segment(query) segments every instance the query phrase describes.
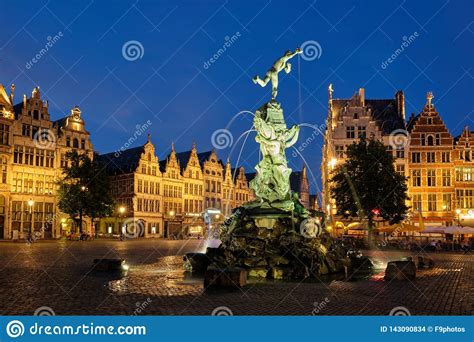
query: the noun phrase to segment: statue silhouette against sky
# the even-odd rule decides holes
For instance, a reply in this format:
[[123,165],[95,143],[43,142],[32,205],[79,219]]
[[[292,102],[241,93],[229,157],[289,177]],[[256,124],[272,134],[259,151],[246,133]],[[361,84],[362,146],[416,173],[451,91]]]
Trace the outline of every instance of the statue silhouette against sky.
[[262,81],[258,75],[253,78],[253,82],[256,84],[258,83],[261,87],[265,87],[270,80],[272,84],[272,100],[275,100],[278,92],[278,73],[284,70],[288,74],[291,70],[291,64],[287,61],[295,56],[302,53],[302,49],[298,48],[294,51],[296,52],[286,51],[285,54],[280,58],[279,58],[267,72],[265,77]]

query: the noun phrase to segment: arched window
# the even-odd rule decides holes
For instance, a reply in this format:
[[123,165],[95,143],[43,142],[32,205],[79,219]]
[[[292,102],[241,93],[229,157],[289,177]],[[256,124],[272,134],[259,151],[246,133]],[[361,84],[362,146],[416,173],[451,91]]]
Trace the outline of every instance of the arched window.
[[434,141],[433,136],[431,136],[431,135],[427,137],[427,144],[428,146],[432,146],[434,145]]
[[79,142],[77,138],[74,138],[73,141],[73,148],[79,148]]

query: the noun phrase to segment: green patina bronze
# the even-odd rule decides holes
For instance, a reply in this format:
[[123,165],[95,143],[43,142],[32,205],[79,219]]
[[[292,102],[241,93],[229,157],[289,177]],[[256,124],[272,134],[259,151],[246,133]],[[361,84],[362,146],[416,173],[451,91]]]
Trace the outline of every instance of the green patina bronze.
[[331,249],[332,241],[329,234],[324,228],[324,216],[306,210],[299,200],[297,193],[292,193],[290,187],[290,175],[292,171],[287,164],[285,150],[295,144],[298,138],[299,126],[287,128],[281,106],[275,99],[278,91],[278,73],[284,70],[288,73],[292,70],[288,60],[300,53],[300,48],[294,52],[288,51],[272,65],[263,80],[257,76],[252,80],[263,87],[272,81],[272,99],[256,110],[253,125],[257,133],[256,140],[260,144],[261,159],[256,168],[256,177],[249,183],[257,198],[235,209],[232,215],[228,217],[220,229],[221,245],[216,249],[208,248],[206,260],[210,260],[212,267],[222,270],[235,269],[244,269],[250,277],[260,277],[278,279],[301,279],[341,271],[345,266],[344,251]]
[[299,48],[294,52],[288,51],[274,63],[272,67],[267,71],[266,76],[263,80],[257,76],[252,80],[264,88],[270,80],[272,84],[272,100],[261,107],[256,111],[253,124],[257,133],[256,140],[260,145],[260,149],[262,158],[256,167],[257,174],[255,178],[250,182],[250,186],[254,191],[258,200],[250,204],[251,206],[272,207],[288,211],[294,210],[294,203],[289,195],[290,191],[289,177],[292,171],[287,165],[285,150],[295,144],[298,138],[299,130],[299,126],[296,125],[288,129],[285,122],[281,106],[275,99],[277,95],[278,87],[278,73],[284,70],[288,74],[291,70],[291,64],[287,61],[302,52]]

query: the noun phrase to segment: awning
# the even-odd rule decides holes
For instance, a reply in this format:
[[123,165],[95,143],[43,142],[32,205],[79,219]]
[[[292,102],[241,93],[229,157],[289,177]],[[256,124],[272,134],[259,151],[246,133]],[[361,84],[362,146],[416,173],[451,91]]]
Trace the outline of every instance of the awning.
[[470,227],[448,226],[450,227],[444,227],[444,233],[449,234],[453,234],[457,235],[462,234],[474,234],[474,228]]

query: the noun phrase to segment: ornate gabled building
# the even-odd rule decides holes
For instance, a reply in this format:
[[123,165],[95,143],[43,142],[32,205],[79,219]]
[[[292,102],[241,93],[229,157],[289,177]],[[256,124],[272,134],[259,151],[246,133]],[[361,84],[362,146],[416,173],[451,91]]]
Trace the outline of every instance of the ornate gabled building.
[[454,199],[450,209],[451,213],[451,217],[456,224],[474,226],[474,132],[465,127],[462,133],[454,139],[455,143],[454,150],[451,154],[454,168],[454,176],[452,173],[451,178],[454,183]]
[[163,201],[162,188],[163,177],[159,168],[158,158],[155,152],[155,148],[148,137],[147,142],[142,146],[98,156],[100,160],[105,166],[107,171],[112,177],[112,193],[117,203],[117,209],[114,216],[101,220],[97,234],[102,235],[111,235],[123,232],[140,237],[154,237],[163,235],[163,222],[162,205]]
[[199,153],[194,143],[191,150],[177,153],[172,145],[171,153],[162,161],[158,161],[154,147],[149,138],[146,145],[98,156],[107,166],[106,170],[112,178],[112,193],[119,207],[124,207],[123,213],[118,212],[112,217],[101,220],[99,232],[105,235],[119,234],[123,229],[130,233],[129,224],[140,228],[141,232],[137,235],[147,237],[176,237],[192,235],[205,235],[207,231],[203,213],[212,208],[212,225],[219,225],[233,208],[249,200],[251,196],[243,167],[234,181],[230,173],[230,162],[224,168],[215,151]]
[[[322,176],[322,202],[325,213],[331,218],[336,215],[336,205],[330,194],[330,183],[331,173],[335,166],[344,162],[347,146],[362,138],[369,138],[373,137],[380,140],[391,149],[394,145],[392,142],[394,134],[406,132],[405,117],[404,95],[402,91],[398,91],[392,99],[365,99],[365,89],[360,88],[358,92],[348,99],[334,99],[332,84],[328,89],[328,114],[325,133],[321,168]],[[397,144],[393,152],[396,160],[395,170],[402,174],[406,174],[406,165],[407,143]],[[400,139],[407,139],[406,135]]]
[[[0,153],[0,165],[2,172],[0,202],[0,239],[16,239],[30,237],[56,238],[62,236],[70,227],[71,222],[57,209],[56,188],[56,183],[61,176],[61,157],[69,150],[76,149],[92,154],[93,149],[80,114],[79,108],[75,107],[69,116],[54,122],[50,118],[48,102],[42,100],[39,87],[35,87],[30,98],[24,95],[22,102],[13,106],[14,94],[14,88],[12,84],[10,96],[6,94],[4,88],[0,84]],[[67,144],[68,139],[73,143]]]
[[411,206],[414,211],[421,212],[426,219],[426,224],[432,225],[444,225],[453,219],[454,184],[453,179],[453,138],[432,103],[432,94],[428,93],[426,104],[420,114],[409,119],[407,130],[410,136],[408,147],[410,152],[407,157],[408,171],[408,191]]
[[411,116],[405,125],[403,92],[397,92],[394,99],[386,100],[364,100],[364,93],[362,89],[350,99],[344,100],[332,99],[332,87],[329,86],[329,109],[323,151],[322,171],[324,207],[329,215],[335,216],[335,204],[329,193],[331,172],[338,163],[344,162],[344,153],[346,146],[362,136],[372,136],[382,141],[387,147],[390,153],[394,154],[396,171],[406,175],[410,210],[415,216],[420,212],[426,227],[447,226],[457,224],[474,226],[474,134],[466,127],[458,137],[454,139],[433,104],[433,94],[429,92],[426,99],[426,103],[420,114]]

